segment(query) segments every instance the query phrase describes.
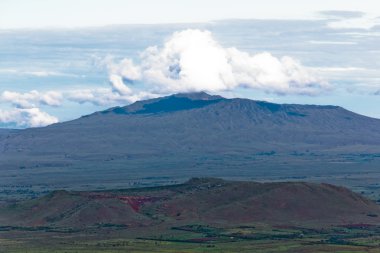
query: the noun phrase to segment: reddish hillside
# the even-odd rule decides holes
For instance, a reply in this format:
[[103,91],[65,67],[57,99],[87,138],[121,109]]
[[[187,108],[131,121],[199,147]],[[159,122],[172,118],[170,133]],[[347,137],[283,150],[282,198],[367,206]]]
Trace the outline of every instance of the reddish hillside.
[[177,195],[159,206],[159,211],[177,219],[190,220],[197,220],[217,222],[238,223],[261,222],[272,223],[299,223],[342,224],[362,222],[375,222],[379,221],[376,216],[380,214],[379,206],[346,188],[325,184],[297,183],[271,183],[231,182],[218,181],[212,182],[201,180],[193,180],[192,184],[197,185],[194,190]]
[[209,223],[221,223],[234,225],[261,222],[276,225],[317,225],[336,224],[340,225],[359,224],[373,224],[380,223],[380,206],[345,188],[324,184],[318,184],[295,182],[273,183],[235,182],[216,179],[193,179],[185,184],[163,187],[97,192],[75,192],[57,191],[39,199],[26,202],[0,209],[0,225],[25,226],[82,227],[105,225],[116,225],[133,227],[142,226],[150,226],[161,223],[192,223],[196,222]]

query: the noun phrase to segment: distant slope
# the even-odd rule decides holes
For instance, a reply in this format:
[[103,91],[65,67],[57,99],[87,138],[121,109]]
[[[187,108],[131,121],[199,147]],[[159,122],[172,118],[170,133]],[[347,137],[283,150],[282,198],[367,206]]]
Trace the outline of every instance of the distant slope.
[[208,152],[224,153],[238,151],[247,153],[272,150],[276,151],[301,150],[308,148],[316,150],[329,149],[357,145],[376,146],[380,144],[380,120],[358,115],[336,106],[291,105],[283,105],[244,99],[226,99],[201,93],[186,95],[182,94],[151,100],[139,102],[126,107],[118,107],[89,115],[73,121],[56,124],[43,128],[26,129],[18,132],[1,144],[6,147],[2,153],[2,158],[12,154],[23,155],[62,155],[84,157],[95,156],[99,154],[110,155],[155,154],[189,152],[199,153]]
[[22,203],[5,208],[0,208],[0,226],[39,226],[62,227],[88,227],[100,224],[108,224],[131,227],[148,226],[163,224],[195,224],[200,222],[204,224],[212,224],[216,223],[233,225],[248,224],[257,222],[275,225],[303,225],[318,226],[332,224],[336,225],[355,224],[374,224],[380,222],[380,207],[359,195],[352,192],[345,188],[324,184],[298,183],[271,183],[235,182],[216,179],[193,179],[184,184],[165,187],[98,192],[75,192],[57,191],[39,199]]
[[[10,134],[16,133],[19,130],[10,129],[6,129],[0,128],[0,143],[4,143],[4,141],[8,138]],[[0,149],[1,150],[1,146]],[[0,152],[1,154],[1,151]]]
[[[376,158],[380,151],[380,120],[359,115],[336,106],[325,106],[284,104],[284,105],[245,99],[228,99],[203,93],[176,94],[176,95],[138,102],[125,107],[118,107],[95,113],[73,121],[56,124],[47,127],[21,130],[11,134],[6,138],[0,138],[0,168],[8,170],[28,169],[28,177],[23,177],[26,173],[6,180],[25,183],[29,180],[57,183],[61,182],[81,184],[95,183],[106,179],[110,181],[129,177],[150,177],[163,176],[181,178],[187,178],[191,175],[216,176],[225,176],[236,175],[235,169],[246,170],[256,168],[285,166],[289,167],[301,165],[306,168],[320,162],[332,163],[343,168],[357,161],[350,155],[369,154],[369,159]],[[56,177],[55,171],[65,176]],[[85,171],[86,176],[79,174]]]
[[3,136],[13,132],[14,132],[18,131],[13,129],[8,129],[0,128],[0,136]]

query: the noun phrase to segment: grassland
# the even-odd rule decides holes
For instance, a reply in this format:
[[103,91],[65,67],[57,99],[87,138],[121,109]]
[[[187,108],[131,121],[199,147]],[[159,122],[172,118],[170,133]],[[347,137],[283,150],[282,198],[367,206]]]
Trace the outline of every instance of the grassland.
[[233,252],[336,252],[380,252],[380,227],[375,226],[351,227],[335,227],[320,229],[312,229],[295,227],[283,228],[264,226],[260,224],[256,225],[224,228],[204,225],[191,225],[180,227],[174,227],[169,230],[148,231],[146,237],[142,238],[142,231],[123,229],[117,231],[108,229],[102,229],[69,233],[60,233],[54,232],[13,230],[0,232],[0,252],[19,253],[23,252],[34,253],[55,253],[124,252]]

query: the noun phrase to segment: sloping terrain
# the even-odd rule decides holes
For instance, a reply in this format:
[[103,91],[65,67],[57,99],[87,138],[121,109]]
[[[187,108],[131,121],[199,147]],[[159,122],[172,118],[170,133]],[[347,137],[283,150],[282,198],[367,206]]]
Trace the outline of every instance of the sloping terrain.
[[306,225],[311,226],[361,224],[379,224],[380,207],[373,202],[345,188],[324,184],[300,183],[296,182],[272,183],[237,182],[214,179],[192,179],[186,183],[172,186],[99,192],[77,192],[57,191],[39,199],[22,202],[0,209],[0,226],[49,227],[83,228],[104,225],[120,227],[140,227],[184,224],[219,224],[235,226],[256,223],[264,223],[274,225]]

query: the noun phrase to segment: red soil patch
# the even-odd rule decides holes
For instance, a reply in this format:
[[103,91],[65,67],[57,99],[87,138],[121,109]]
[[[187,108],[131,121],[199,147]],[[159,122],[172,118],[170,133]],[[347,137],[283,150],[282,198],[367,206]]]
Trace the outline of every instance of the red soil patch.
[[133,210],[137,212],[139,211],[141,206],[146,203],[153,202],[157,200],[157,198],[149,197],[145,197],[127,196],[121,196],[123,197],[118,197],[122,202],[127,203],[130,205]]
[[135,212],[139,212],[140,209],[143,204],[153,202],[159,200],[159,198],[152,197],[136,196],[119,196],[102,193],[103,194],[93,194],[89,195],[90,198],[95,199],[117,199],[124,203],[129,205]]
[[39,219],[37,220],[31,224],[31,225],[36,227],[45,225],[46,221],[43,219]]

